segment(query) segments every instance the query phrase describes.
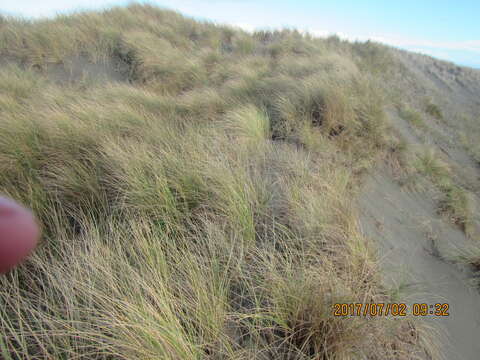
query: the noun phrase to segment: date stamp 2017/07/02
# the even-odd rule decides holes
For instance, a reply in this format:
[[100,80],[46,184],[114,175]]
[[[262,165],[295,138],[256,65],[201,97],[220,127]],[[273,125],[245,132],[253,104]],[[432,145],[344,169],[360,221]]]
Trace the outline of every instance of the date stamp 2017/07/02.
[[437,303],[433,304],[423,303],[415,303],[410,306],[404,303],[335,303],[333,306],[333,316],[343,316],[341,317],[352,316],[405,316],[409,315],[418,316],[449,316],[449,303]]

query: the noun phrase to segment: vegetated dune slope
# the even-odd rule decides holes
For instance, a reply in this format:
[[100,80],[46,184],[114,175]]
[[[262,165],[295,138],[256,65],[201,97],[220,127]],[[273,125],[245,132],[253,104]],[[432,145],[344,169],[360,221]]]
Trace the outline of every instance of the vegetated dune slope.
[[[44,228],[41,247],[28,262],[0,279],[0,350],[2,358],[161,359],[393,359],[434,358],[466,348],[475,350],[474,319],[464,312],[457,316],[455,307],[473,308],[479,294],[459,281],[441,287],[442,271],[448,279],[469,277],[471,269],[480,262],[477,244],[478,161],[478,72],[369,42],[352,44],[334,37],[318,39],[289,30],[249,34],[238,29],[194,21],[177,14],[141,4],[99,12],[87,12],[34,22],[0,17],[0,191],[33,208]],[[335,304],[434,301],[441,291],[452,305],[446,327],[456,348],[446,348],[424,319],[410,316],[335,316]],[[398,281],[412,282],[409,274],[400,279],[392,269],[403,263],[423,286],[399,288]],[[423,239],[423,228],[405,229],[418,221],[402,214],[425,216],[429,239]],[[469,269],[460,274],[460,264]]]
[[[443,339],[442,352],[447,359],[476,359],[480,350],[480,320],[475,310],[480,300],[478,289],[472,273],[478,264],[480,174],[478,147],[480,120],[480,71],[460,67],[425,56],[394,50],[395,55],[405,67],[404,71],[409,75],[396,83],[402,88],[402,101],[390,110],[393,126],[412,152],[403,159],[413,167],[409,171],[399,170],[397,162],[391,168],[381,166],[368,178],[363,192],[359,197],[360,217],[364,233],[377,240],[382,256],[382,268],[387,280],[398,286],[402,298],[410,303],[449,303],[450,317],[432,317],[427,319]],[[447,219],[442,212],[442,203],[455,202],[465,220],[460,227],[453,211],[447,211]],[[429,111],[428,106],[433,103],[438,104],[438,112]],[[422,106],[429,114],[421,113]]]

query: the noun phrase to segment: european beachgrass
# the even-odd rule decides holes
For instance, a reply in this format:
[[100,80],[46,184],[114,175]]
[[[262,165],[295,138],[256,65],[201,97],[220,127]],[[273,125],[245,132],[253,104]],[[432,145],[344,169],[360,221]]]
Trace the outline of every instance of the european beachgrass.
[[[388,69],[391,60],[385,49],[372,43],[351,44],[334,37],[320,40],[293,30],[249,33],[229,27],[197,22],[170,11],[135,4],[102,12],[87,12],[34,21],[5,18],[0,19],[0,56],[14,64],[0,67],[0,191],[32,208],[42,223],[45,237],[32,259],[0,279],[0,351],[2,359],[350,359],[409,359],[435,353],[428,329],[409,317],[334,317],[334,303],[389,303],[392,292],[382,284],[374,249],[361,233],[352,201],[359,178],[389,147],[388,129],[378,77]],[[72,78],[66,73],[52,80],[52,71],[79,60],[89,63],[121,67],[123,80],[101,81],[89,77]]]

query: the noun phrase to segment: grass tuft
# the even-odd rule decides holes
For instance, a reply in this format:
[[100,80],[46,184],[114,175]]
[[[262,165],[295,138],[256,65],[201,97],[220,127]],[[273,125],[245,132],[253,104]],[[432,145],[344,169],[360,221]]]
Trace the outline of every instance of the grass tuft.
[[441,192],[442,196],[440,200],[438,209],[440,213],[448,217],[453,223],[457,225],[468,235],[470,232],[472,216],[471,201],[465,189],[453,183],[451,176],[451,170],[447,163],[440,159],[433,149],[426,149],[417,159],[415,166],[419,172],[431,179]]
[[431,116],[439,120],[443,119],[443,115],[442,112],[438,106],[438,105],[435,104],[431,102],[427,102],[425,105],[425,112]]
[[399,112],[400,116],[404,119],[408,121],[411,125],[419,129],[426,129],[426,125],[424,121],[424,120],[419,112],[411,108],[405,106],[401,106]]

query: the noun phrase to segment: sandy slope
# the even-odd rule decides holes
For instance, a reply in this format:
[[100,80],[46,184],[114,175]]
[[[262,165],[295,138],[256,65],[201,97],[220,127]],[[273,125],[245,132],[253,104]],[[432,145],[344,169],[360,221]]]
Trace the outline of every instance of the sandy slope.
[[[471,242],[460,229],[440,218],[436,211],[436,193],[432,190],[418,192],[403,188],[395,181],[386,167],[379,167],[376,172],[368,177],[359,200],[360,219],[364,235],[377,241],[386,283],[407,290],[399,296],[398,302],[417,303],[446,303],[450,305],[450,317],[429,317],[424,320],[443,335],[441,352],[445,358],[467,360],[480,358],[480,314],[477,309],[480,304],[480,291],[472,286],[470,271],[444,259],[456,247],[466,247]],[[405,68],[398,84],[410,105],[422,97],[429,97],[442,107],[445,116],[441,121],[426,117],[427,130],[420,134],[391,109],[389,113],[394,131],[402,137],[409,146],[426,145],[433,148],[453,169],[455,182],[469,191],[474,205],[478,209],[480,190],[480,167],[461,145],[455,129],[462,125],[455,122],[457,112],[467,113],[480,119],[480,72],[433,59],[425,56],[399,51],[393,51]],[[480,228],[479,212],[474,208],[474,220],[477,234]]]
[[468,285],[469,272],[442,260],[440,254],[447,252],[452,245],[460,246],[468,242],[463,233],[436,216],[434,204],[427,194],[414,193],[402,190],[398,184],[388,176],[386,170],[380,170],[369,178],[359,202],[361,213],[360,219],[364,233],[377,241],[382,258],[382,266],[387,282],[407,287],[414,295],[407,298],[400,295],[398,302],[417,303],[446,303],[450,305],[450,317],[433,317],[425,320],[443,333],[443,353],[446,359],[478,359],[480,352],[480,314],[477,310],[480,299],[479,292]]
[[404,51],[400,51],[395,54],[402,65],[406,67],[407,80],[402,86],[404,96],[420,100],[424,96],[430,98],[439,105],[443,113],[443,120],[426,117],[427,130],[423,133],[421,139],[414,135],[411,127],[403,120],[391,113],[392,122],[395,128],[406,138],[408,143],[415,145],[426,144],[436,149],[438,154],[450,165],[456,183],[469,191],[473,214],[472,225],[480,239],[480,163],[472,158],[471,154],[468,154],[459,137],[459,131],[471,131],[461,119],[463,115],[468,115],[475,123],[475,134],[480,134],[480,70],[462,67],[427,56],[411,53]]

